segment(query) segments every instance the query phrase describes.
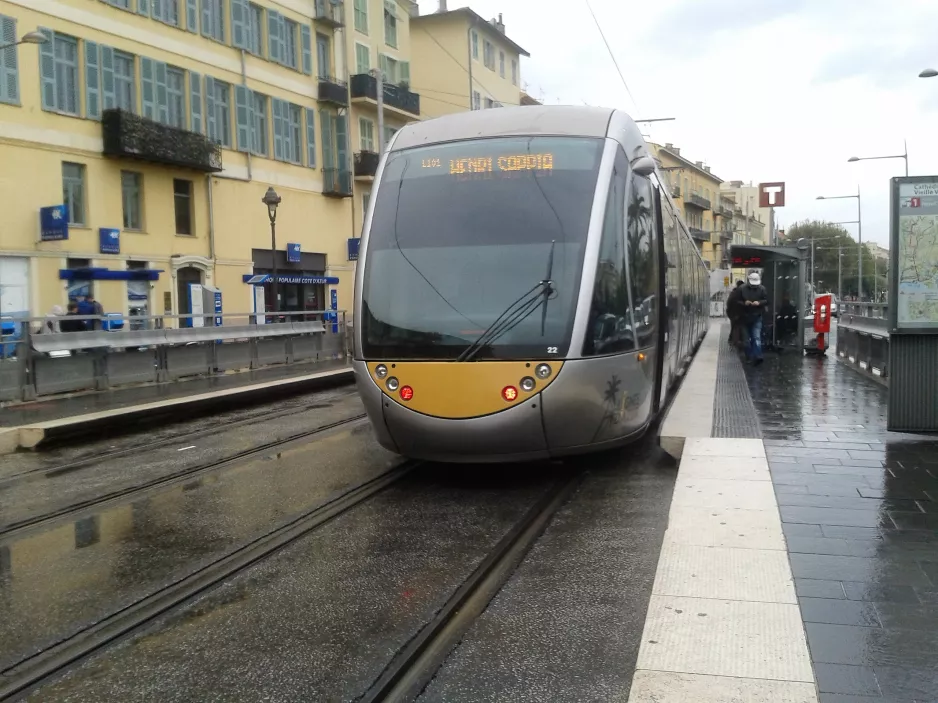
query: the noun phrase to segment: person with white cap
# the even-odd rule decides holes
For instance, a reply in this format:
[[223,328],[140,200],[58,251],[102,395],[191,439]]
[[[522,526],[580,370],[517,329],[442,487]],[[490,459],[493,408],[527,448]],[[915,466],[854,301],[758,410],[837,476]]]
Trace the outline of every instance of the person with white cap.
[[761,364],[763,360],[761,335],[762,335],[763,314],[767,307],[768,299],[766,290],[761,281],[761,274],[757,271],[751,271],[748,275],[747,284],[741,287],[741,293],[743,317],[742,323],[747,335],[745,348],[747,361],[755,365]]

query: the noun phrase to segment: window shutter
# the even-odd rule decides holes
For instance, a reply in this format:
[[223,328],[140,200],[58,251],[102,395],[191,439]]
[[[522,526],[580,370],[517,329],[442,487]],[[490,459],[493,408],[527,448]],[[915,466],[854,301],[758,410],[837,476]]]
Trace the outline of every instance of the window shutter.
[[406,82],[409,86],[410,82],[410,62],[400,62],[400,82]]
[[236,117],[237,147],[239,151],[247,152],[251,150],[250,137],[250,131],[251,116],[250,103],[252,99],[251,91],[245,85],[237,85],[235,88],[236,106]]
[[206,134],[210,139],[215,140],[217,132],[216,127],[214,79],[209,76],[205,76],[205,112]]
[[85,55],[85,83],[86,105],[86,116],[91,119],[101,119],[99,57],[99,49],[96,42],[84,41]]
[[[0,66],[2,70],[0,74],[0,101],[14,103],[19,103],[18,80],[17,47],[11,46],[6,49],[0,51]],[[17,41],[16,22],[14,18],[3,16],[0,25],[0,43],[6,45],[13,44]]]
[[312,75],[312,40],[310,27],[305,25],[300,26],[302,53],[302,70],[307,75]]
[[164,124],[169,124],[169,104],[167,86],[167,65],[162,62],[155,62],[156,74],[156,92],[157,120]]
[[41,97],[42,109],[47,110],[54,110],[56,106],[55,83],[54,38],[52,30],[40,28],[40,32],[46,36],[47,41],[39,46],[40,54]]
[[149,5],[149,0],[137,0],[137,12],[142,15],[146,16],[150,16]]
[[165,6],[166,0],[150,0],[150,14],[152,18],[161,21],[166,21]]
[[186,18],[187,30],[193,33],[197,33],[198,11],[197,0],[186,0]]
[[343,115],[337,115],[335,119],[336,157],[336,167],[338,170],[338,178],[345,191],[351,185],[346,182],[349,173],[348,154],[348,142],[347,117]]
[[270,60],[274,62],[281,63],[283,60],[280,43],[281,43],[281,18],[280,14],[272,10],[268,10],[268,26],[269,52]]
[[284,132],[285,118],[284,111],[285,103],[277,98],[271,98],[272,107],[273,123],[274,145],[274,158],[280,160],[284,160]]
[[154,60],[145,57],[141,57],[141,77],[143,117],[150,119],[156,119],[155,83],[154,82]]
[[190,99],[191,131],[199,133],[203,132],[201,78],[200,74],[189,71],[190,89]]
[[231,9],[232,35],[232,42],[235,47],[245,49],[249,48],[247,39],[248,35],[247,29],[248,7],[247,0],[231,0],[230,5]]
[[101,45],[100,50],[103,101],[103,107],[105,110],[115,108],[117,104],[115,87],[114,72],[114,52],[113,48]]
[[320,126],[322,138],[323,170],[329,170],[335,168],[334,157],[334,142],[332,134],[332,114],[324,108],[320,112]]
[[203,36],[212,37],[212,32],[214,29],[212,0],[201,0],[202,8],[201,32]]
[[315,111],[306,107],[305,112],[307,139],[307,165],[311,168],[315,168],[316,164],[316,146],[315,123]]

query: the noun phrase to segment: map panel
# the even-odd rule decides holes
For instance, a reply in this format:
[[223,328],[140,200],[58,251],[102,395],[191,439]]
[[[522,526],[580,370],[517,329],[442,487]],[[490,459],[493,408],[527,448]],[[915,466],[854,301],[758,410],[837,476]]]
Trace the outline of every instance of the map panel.
[[938,332],[938,183],[904,183],[900,185],[898,208],[899,240],[896,254],[898,258],[897,328],[933,328]]

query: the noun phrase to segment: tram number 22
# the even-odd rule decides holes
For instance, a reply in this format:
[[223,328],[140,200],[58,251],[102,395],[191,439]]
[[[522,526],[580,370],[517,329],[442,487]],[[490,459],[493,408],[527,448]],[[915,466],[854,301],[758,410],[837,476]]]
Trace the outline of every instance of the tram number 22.
[[558,347],[554,346],[551,346],[547,347],[547,353],[550,354],[557,354],[558,352]]

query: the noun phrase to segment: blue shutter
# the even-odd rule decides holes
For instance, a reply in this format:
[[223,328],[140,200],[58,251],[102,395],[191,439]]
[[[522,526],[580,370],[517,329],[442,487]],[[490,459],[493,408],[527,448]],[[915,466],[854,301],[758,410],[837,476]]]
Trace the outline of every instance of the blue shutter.
[[113,48],[105,46],[100,46],[103,101],[103,107],[105,110],[115,108],[117,105],[114,75],[114,52]]
[[400,74],[399,79],[401,83],[405,83],[410,84],[410,62],[400,62]]
[[47,37],[47,41],[39,46],[40,56],[41,98],[42,110],[56,110],[55,72],[54,49],[54,36],[52,30],[40,28],[40,32]]
[[201,0],[202,8],[202,25],[201,32],[203,36],[209,37],[213,36],[212,31],[214,26],[212,8],[212,0]]
[[271,98],[272,110],[272,115],[274,142],[274,158],[280,160],[284,160],[284,142],[283,138],[284,128],[284,117],[282,108],[285,104],[280,99]]
[[156,94],[157,120],[164,124],[169,124],[169,110],[167,84],[167,65],[162,62],[156,62],[155,66],[156,68]]
[[214,141],[217,137],[214,92],[214,79],[209,76],[205,76],[205,109],[206,135]]
[[[8,45],[8,49],[0,50],[0,87],[0,101],[10,103],[19,103],[18,78],[17,47]],[[15,44],[18,39],[16,32],[16,19],[4,16],[0,20],[0,44],[7,45]]]
[[149,0],[137,0],[137,12],[142,15],[149,16]]
[[233,46],[244,49],[248,49],[248,33],[247,28],[248,8],[248,4],[247,0],[231,0],[230,5],[231,9],[232,37]]
[[281,63],[283,59],[281,48],[281,22],[282,18],[278,12],[272,10],[268,10],[268,27],[269,49],[269,57],[271,61]]
[[145,57],[141,57],[141,77],[143,116],[149,119],[156,119],[156,108],[155,93],[154,74],[155,72],[153,60]]
[[300,28],[302,52],[302,69],[305,74],[312,75],[312,40],[310,27],[303,25]]
[[149,0],[151,4],[150,9],[150,14],[152,18],[161,21],[165,21],[166,12],[165,9],[165,4],[166,0]]
[[335,132],[337,148],[336,166],[337,170],[337,179],[344,193],[349,191],[351,187],[348,157],[347,118],[343,115],[338,115],[335,119]]
[[316,164],[316,145],[315,122],[315,110],[306,107],[305,111],[307,140],[307,165],[311,168],[315,168]]
[[97,120],[101,118],[101,104],[99,58],[99,49],[97,44],[86,40],[84,44],[85,54],[85,84],[86,106],[86,117]]
[[334,142],[332,130],[332,114],[326,109],[320,110],[320,126],[322,138],[323,167],[324,171],[335,168],[334,149]]
[[186,0],[186,24],[187,30],[193,33],[197,33],[198,11],[197,0]]
[[246,152],[251,150],[250,140],[251,110],[252,97],[251,92],[245,85],[237,85],[235,88],[235,101],[237,144],[237,150]]
[[203,119],[201,81],[201,77],[199,73],[189,71],[190,89],[190,101],[191,129],[193,132],[202,133],[203,129]]

